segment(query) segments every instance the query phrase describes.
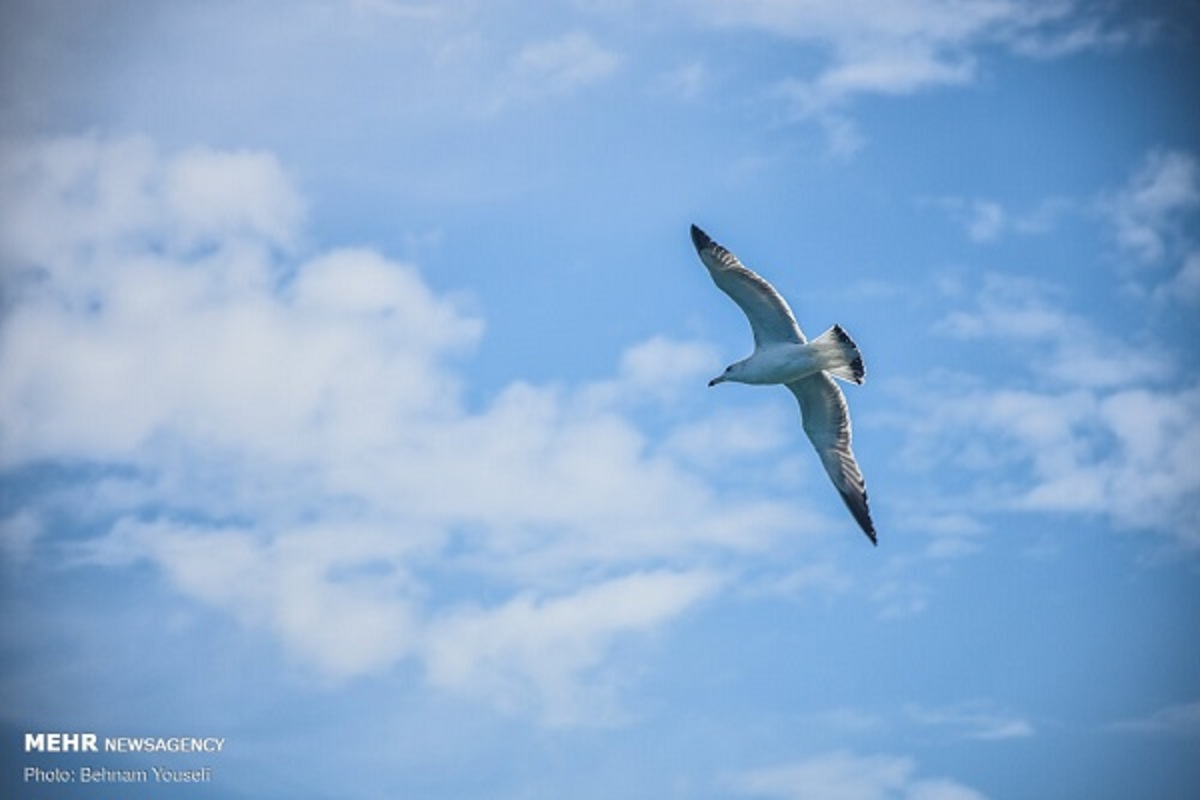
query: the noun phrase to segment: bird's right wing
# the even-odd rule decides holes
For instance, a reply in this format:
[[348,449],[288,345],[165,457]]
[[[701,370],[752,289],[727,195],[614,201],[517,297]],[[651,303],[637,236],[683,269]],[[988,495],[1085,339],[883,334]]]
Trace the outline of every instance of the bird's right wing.
[[800,407],[804,429],[816,450],[825,469],[851,513],[872,543],[877,543],[875,529],[870,516],[864,479],[851,448],[851,424],[848,408],[842,391],[828,374],[821,372],[786,384],[796,397]]
[[699,255],[716,285],[736,302],[745,314],[751,326],[756,348],[778,343],[805,343],[805,338],[785,300],[766,280],[742,264],[734,254],[717,243],[694,224],[691,228],[691,237]]

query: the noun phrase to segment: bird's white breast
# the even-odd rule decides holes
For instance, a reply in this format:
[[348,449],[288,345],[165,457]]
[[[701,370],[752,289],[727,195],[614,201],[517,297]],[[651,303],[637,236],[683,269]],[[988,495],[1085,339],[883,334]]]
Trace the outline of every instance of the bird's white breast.
[[736,379],[744,383],[761,384],[784,384],[813,374],[821,370],[809,345],[786,343],[760,349],[745,361],[742,369]]

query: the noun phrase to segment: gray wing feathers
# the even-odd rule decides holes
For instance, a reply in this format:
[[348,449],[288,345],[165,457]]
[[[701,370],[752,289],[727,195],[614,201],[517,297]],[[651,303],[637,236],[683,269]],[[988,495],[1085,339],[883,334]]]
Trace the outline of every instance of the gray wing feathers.
[[876,544],[876,532],[870,516],[864,479],[856,461],[851,446],[851,425],[847,405],[841,390],[825,372],[814,375],[786,384],[796,397],[800,407],[804,429],[817,452],[825,469],[851,513],[872,542]]
[[693,242],[714,283],[740,307],[750,322],[756,347],[781,342],[805,343],[805,338],[785,300],[766,280],[742,264],[735,255],[714,241],[694,225],[692,231]]

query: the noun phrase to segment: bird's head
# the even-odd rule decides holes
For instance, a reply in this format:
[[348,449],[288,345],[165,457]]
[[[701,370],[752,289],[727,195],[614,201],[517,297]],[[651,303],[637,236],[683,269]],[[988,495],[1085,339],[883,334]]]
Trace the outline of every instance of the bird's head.
[[741,361],[726,367],[722,374],[715,377],[708,382],[709,387],[731,380],[736,380],[736,375],[739,371],[741,367]]

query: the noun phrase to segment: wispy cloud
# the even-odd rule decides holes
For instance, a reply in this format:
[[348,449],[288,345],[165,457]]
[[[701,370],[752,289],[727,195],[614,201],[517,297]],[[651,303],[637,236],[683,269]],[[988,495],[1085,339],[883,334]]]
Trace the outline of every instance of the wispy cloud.
[[984,275],[973,307],[951,312],[938,325],[939,330],[951,336],[969,340],[986,340],[1024,351],[1028,358],[1026,366],[1046,380],[1064,386],[1115,387],[1165,379],[1172,374],[1173,363],[1169,351],[1140,346],[1096,328],[1088,319],[1062,308],[1055,299],[1059,291],[1051,284],[999,273]]
[[1200,736],[1200,702],[1192,702],[1168,706],[1158,710],[1147,716],[1116,722],[1109,726],[1110,730],[1147,735],[1186,736]]
[[1019,716],[997,710],[991,703],[974,702],[942,708],[926,708],[918,706],[909,706],[906,710],[908,718],[918,726],[945,731],[953,737],[984,740],[999,740],[1029,737],[1035,735],[1035,728],[1029,721]]
[[966,236],[973,242],[984,244],[994,242],[1012,235],[1026,236],[1051,233],[1063,215],[1075,209],[1079,205],[1065,198],[1050,198],[1040,201],[1032,209],[1013,209],[993,199],[981,198],[942,197],[925,202],[944,211],[952,220],[961,225]]
[[[562,597],[540,598],[526,592],[493,609],[455,608],[431,622],[426,664],[432,685],[455,690],[510,710],[523,711],[532,705],[549,724],[599,723],[620,720],[619,701],[614,692],[623,685],[620,676],[602,669],[608,647],[616,635],[647,631],[658,627],[716,590],[719,582],[715,575],[703,573],[672,573],[659,571],[631,573]],[[578,679],[585,674],[591,679],[585,682]]]
[[1112,217],[1118,244],[1142,261],[1152,262],[1164,258],[1172,247],[1172,240],[1181,234],[1179,227],[1182,217],[1200,205],[1200,168],[1192,154],[1173,150],[1155,150],[1148,154],[1131,176],[1127,184],[1108,199],[1107,207]]
[[[1117,23],[1100,16],[1085,16],[1090,9],[1077,3],[1057,3],[1057,7],[1074,6],[1084,12],[1074,18],[1058,18],[1058,23],[1039,27],[1017,28],[1003,38],[1015,54],[1034,59],[1055,59],[1083,52],[1109,52],[1132,46],[1143,45],[1154,40],[1160,34],[1160,22],[1150,17]],[[1047,4],[1051,21],[1055,21],[1055,4]]]
[[380,15],[384,17],[405,20],[420,20],[436,18],[445,12],[441,5],[433,3],[407,2],[400,0],[347,0],[350,7],[363,14],[372,15]]
[[1109,49],[1142,39],[1148,28],[1139,24],[1137,36],[1070,0],[1050,3],[928,0],[905,0],[880,7],[875,3],[826,0],[804,3],[758,0],[734,6],[712,1],[700,5],[702,16],[715,26],[755,29],[823,48],[829,54],[815,75],[782,77],[778,87],[798,118],[815,120],[829,132],[831,147],[840,155],[850,155],[863,141],[846,109],[855,98],[868,94],[905,95],[937,87],[974,83],[978,72],[979,50],[999,44],[1022,56],[1050,59],[1087,49]]
[[685,100],[692,100],[702,95],[710,81],[709,70],[702,61],[691,61],[673,69],[666,71],[659,75],[652,85],[653,89],[660,94]]
[[1183,260],[1176,274],[1155,288],[1154,295],[1156,299],[1193,305],[1200,301],[1200,251],[1191,251]]
[[1140,294],[1162,302],[1191,304],[1200,301],[1200,251],[1194,232],[1200,204],[1200,167],[1194,153],[1179,149],[1154,149],[1145,154],[1122,185],[1084,197],[1046,197],[1024,208],[1014,207],[989,198],[940,197],[921,201],[944,212],[961,227],[969,240],[985,245],[1008,237],[1050,234],[1066,218],[1080,218],[1101,226],[1105,236],[1115,243],[1125,276]]
[[787,764],[748,771],[732,782],[736,791],[741,795],[786,800],[885,800],[889,798],[920,798],[924,800],[982,800],[983,794],[962,783],[946,778],[925,778],[918,774],[917,765],[911,758],[888,755],[863,755],[842,751],[835,751]]
[[570,95],[584,88],[607,79],[619,69],[622,59],[618,53],[602,46],[588,32],[572,31],[557,37],[526,44],[512,57],[489,106],[492,111],[499,111],[512,105]]
[[19,511],[7,518],[0,520],[0,550],[4,555],[7,562],[17,568],[23,567],[33,554],[36,541],[45,533],[45,527],[37,515],[28,510]]
[[1122,253],[1131,260],[1130,276],[1134,283],[1159,301],[1194,304],[1200,301],[1200,243],[1196,240],[1195,225],[1200,204],[1200,164],[1193,153],[1181,150],[1156,149],[1148,153],[1132,173],[1125,185],[1099,199],[1098,205],[1111,223],[1115,240]]

